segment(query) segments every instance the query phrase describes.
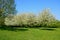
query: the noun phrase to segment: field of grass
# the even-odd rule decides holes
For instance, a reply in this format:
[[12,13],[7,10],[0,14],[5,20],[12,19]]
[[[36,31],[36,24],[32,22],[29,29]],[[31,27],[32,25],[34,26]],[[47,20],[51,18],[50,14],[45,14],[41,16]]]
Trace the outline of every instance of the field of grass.
[[55,30],[44,30],[46,29],[42,30],[44,29],[32,28],[28,28],[27,30],[23,29],[25,30],[20,29],[22,30],[17,30],[13,31],[9,30],[1,30],[0,28],[0,40],[60,40],[60,28],[56,28]]

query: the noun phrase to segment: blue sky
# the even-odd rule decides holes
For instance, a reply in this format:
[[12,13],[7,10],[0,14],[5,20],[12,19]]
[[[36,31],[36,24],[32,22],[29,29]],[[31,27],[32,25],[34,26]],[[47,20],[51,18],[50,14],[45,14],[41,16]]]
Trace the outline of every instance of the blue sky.
[[15,0],[16,8],[16,9],[18,13],[25,12],[32,12],[36,14],[37,14],[45,8],[50,8],[51,11],[56,18],[60,20],[60,0]]

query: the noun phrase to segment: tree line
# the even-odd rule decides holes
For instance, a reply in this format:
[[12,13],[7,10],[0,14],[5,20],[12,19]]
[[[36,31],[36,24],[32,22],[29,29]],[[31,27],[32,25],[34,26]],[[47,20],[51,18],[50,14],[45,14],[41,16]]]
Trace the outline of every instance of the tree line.
[[36,15],[33,13],[22,13],[18,15],[17,16],[16,11],[15,0],[0,0],[0,27],[6,26],[9,27],[9,26],[12,27],[59,27],[60,25],[60,21],[55,18],[52,14],[49,9],[45,9],[37,15]]
[[5,18],[5,25],[9,26],[20,27],[34,27],[32,28],[37,27],[54,27],[52,28],[59,27],[60,25],[60,21],[55,18],[52,14],[49,9],[44,9],[44,10],[37,15],[36,15],[32,13],[22,13],[18,15],[13,15],[15,16],[11,15]]

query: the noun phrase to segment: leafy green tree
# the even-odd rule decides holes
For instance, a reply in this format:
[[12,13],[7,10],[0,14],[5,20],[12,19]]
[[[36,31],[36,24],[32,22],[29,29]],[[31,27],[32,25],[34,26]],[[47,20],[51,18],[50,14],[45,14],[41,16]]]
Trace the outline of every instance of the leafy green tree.
[[15,14],[16,10],[15,9],[15,1],[13,0],[0,0],[0,9],[1,9],[5,10],[2,12],[4,16],[7,16],[9,14]]
[[[1,25],[4,25],[5,20],[5,16],[6,17],[11,14],[15,14],[16,13],[14,0],[0,0],[0,21],[1,21],[3,22],[0,22]],[[1,11],[2,10],[4,11]],[[2,20],[3,20],[4,21],[2,21]]]

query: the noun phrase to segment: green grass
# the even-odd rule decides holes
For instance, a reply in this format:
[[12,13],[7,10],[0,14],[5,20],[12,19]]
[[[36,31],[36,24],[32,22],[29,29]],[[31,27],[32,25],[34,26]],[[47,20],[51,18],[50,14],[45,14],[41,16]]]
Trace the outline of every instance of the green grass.
[[56,30],[44,30],[36,28],[28,28],[28,30],[17,30],[13,31],[9,30],[0,30],[0,40],[60,40],[60,28],[56,28]]

